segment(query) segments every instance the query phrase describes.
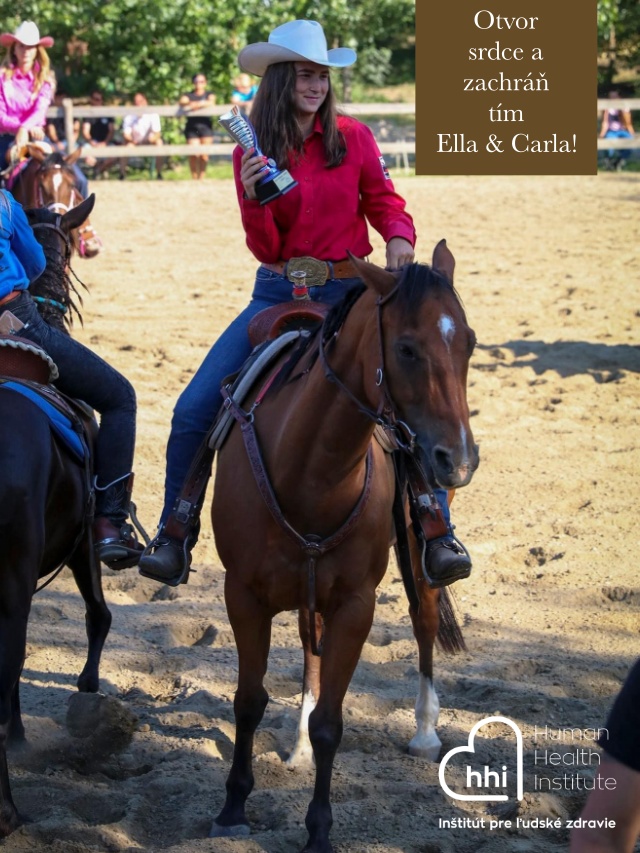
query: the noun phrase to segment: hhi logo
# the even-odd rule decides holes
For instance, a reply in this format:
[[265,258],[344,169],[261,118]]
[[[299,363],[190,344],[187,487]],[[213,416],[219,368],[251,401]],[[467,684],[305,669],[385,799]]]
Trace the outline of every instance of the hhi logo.
[[[451,750],[443,757],[439,769],[439,779],[441,786],[447,795],[457,800],[476,801],[508,801],[508,794],[491,794],[475,793],[459,794],[450,789],[445,779],[445,773],[448,762],[455,755],[461,753],[475,753],[474,744],[476,734],[481,727],[487,724],[496,722],[505,724],[514,731],[516,738],[516,778],[517,800],[523,800],[523,743],[522,734],[518,726],[511,720],[502,716],[491,716],[480,721],[471,729],[467,746],[458,747]],[[485,765],[482,770],[474,770],[470,765],[466,765],[466,785],[467,789],[507,788],[507,781],[508,773],[506,765],[501,765],[500,772]]]

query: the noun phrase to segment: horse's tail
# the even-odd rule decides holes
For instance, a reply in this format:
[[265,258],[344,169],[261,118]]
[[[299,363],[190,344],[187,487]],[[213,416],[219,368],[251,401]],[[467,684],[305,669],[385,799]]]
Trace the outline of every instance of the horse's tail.
[[439,646],[444,652],[452,654],[462,651],[466,651],[466,646],[462,632],[454,608],[454,601],[447,588],[440,589],[439,604],[439,625],[436,640]]

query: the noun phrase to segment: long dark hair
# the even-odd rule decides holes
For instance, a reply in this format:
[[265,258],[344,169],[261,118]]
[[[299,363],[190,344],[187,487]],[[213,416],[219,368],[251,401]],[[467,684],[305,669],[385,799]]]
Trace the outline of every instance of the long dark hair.
[[[294,62],[283,62],[269,65],[258,89],[251,111],[251,122],[255,127],[260,147],[266,155],[274,159],[280,169],[286,169],[290,164],[290,160],[301,155],[304,141],[300,127],[296,118],[294,96],[297,76]],[[323,129],[323,141],[327,168],[339,166],[346,154],[346,143],[343,135],[337,125],[337,105],[330,79],[329,88],[325,100],[318,112]]]

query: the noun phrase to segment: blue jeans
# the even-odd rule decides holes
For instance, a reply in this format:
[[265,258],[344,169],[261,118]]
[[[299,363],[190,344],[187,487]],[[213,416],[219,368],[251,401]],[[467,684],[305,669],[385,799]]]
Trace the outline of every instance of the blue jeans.
[[136,401],[134,389],[124,377],[96,354],[69,336],[46,323],[39,314],[36,305],[28,291],[24,291],[21,295],[5,306],[25,324],[19,335],[43,347],[57,365],[60,375],[54,384],[64,394],[85,401],[100,414],[100,424],[94,460],[94,471],[98,484],[104,487],[130,473],[132,469],[135,439]]
[[[628,138],[632,138],[632,134],[626,129],[619,130],[608,130],[605,134],[604,138],[617,138],[621,139]],[[609,158],[613,159],[617,156],[621,159],[629,159],[631,155],[631,149],[609,149],[607,153]]]
[[[182,487],[192,461],[211,426],[222,404],[220,389],[225,377],[238,371],[251,352],[247,329],[251,320],[261,310],[292,300],[292,283],[284,276],[260,267],[257,272],[251,302],[232,322],[214,344],[188,385],[179,398],[175,406],[166,454],[165,499],[160,524],[164,524]],[[349,288],[359,283],[359,279],[334,279],[319,287],[310,288],[310,296],[313,301],[335,304],[343,298]],[[436,491],[448,522],[449,516],[445,490]]]

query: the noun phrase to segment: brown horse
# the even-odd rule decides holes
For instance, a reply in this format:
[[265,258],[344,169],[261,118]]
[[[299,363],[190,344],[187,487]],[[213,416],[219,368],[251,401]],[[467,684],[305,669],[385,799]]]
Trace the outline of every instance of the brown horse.
[[[39,146],[28,143],[25,154],[30,158],[11,191],[16,199],[26,208],[46,207],[57,213],[65,213],[84,200],[76,185],[74,172],[71,168],[80,157],[81,149],[77,148],[70,155],[63,155],[57,152],[48,154]],[[88,259],[95,257],[102,250],[102,243],[88,216],[81,226],[73,231],[71,236],[76,250],[81,257]]]
[[[363,282],[329,313],[320,331],[279,369],[278,377],[247,413],[228,403],[242,429],[233,429],[218,458],[212,515],[217,550],[226,569],[225,599],[238,650],[238,687],[235,698],[236,739],[225,804],[213,824],[210,835],[241,835],[250,832],[244,804],[254,784],[251,763],[253,737],[269,698],[262,683],[267,669],[272,617],[279,612],[298,609],[306,661],[305,692],[313,697],[304,709],[316,767],[315,788],[305,821],[309,835],[305,853],[329,853],[331,820],[330,789],[333,761],[342,736],[342,703],[372,623],[377,589],[388,565],[395,484],[391,459],[372,438],[376,424],[383,424],[407,452],[420,455],[433,483],[449,490],[468,484],[478,463],[466,398],[467,368],[476,339],[452,285],[454,259],[443,240],[434,251],[433,266],[413,264],[397,275],[353,258]],[[431,687],[431,652],[438,627],[438,603],[441,593],[419,582],[419,610],[411,614],[421,651],[423,717],[432,725],[437,714],[437,699]],[[316,630],[322,630],[322,658],[313,660],[308,650]]]
[[[76,685],[80,691],[95,692],[99,689],[99,663],[102,649],[111,624],[111,616],[103,596],[99,564],[92,552],[88,523],[91,509],[91,472],[86,462],[79,461],[54,436],[48,417],[34,401],[16,390],[0,389],[0,838],[9,834],[21,824],[11,793],[6,752],[7,743],[24,741],[25,733],[20,711],[19,682],[25,658],[27,627],[32,598],[38,582],[65,564],[69,566],[86,605],[87,659]],[[47,267],[32,289],[47,299],[60,304],[60,288],[67,279],[67,263],[71,248],[70,232],[81,225],[96,199],[94,195],[62,216],[44,208],[28,211],[27,215],[47,258]]]

